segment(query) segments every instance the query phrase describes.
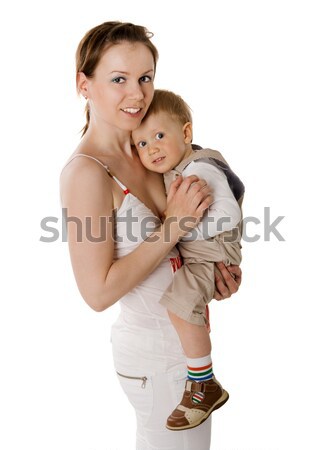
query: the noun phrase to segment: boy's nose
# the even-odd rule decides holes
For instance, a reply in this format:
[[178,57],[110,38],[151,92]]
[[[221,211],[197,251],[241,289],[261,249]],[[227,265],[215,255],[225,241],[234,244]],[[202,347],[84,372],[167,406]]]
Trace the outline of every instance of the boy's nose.
[[148,148],[149,155],[152,155],[158,152],[159,150],[159,149],[156,142],[155,142],[151,144],[150,144]]

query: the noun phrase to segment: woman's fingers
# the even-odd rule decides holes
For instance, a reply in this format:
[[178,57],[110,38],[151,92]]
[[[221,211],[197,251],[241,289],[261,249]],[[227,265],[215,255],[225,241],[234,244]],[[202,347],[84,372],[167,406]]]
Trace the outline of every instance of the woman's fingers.
[[215,275],[216,287],[215,293],[213,298],[217,300],[221,300],[229,298],[231,295],[231,294],[228,289],[225,285],[223,281],[220,279],[218,275]]
[[189,176],[184,179],[182,184],[180,185],[180,189],[181,193],[189,197],[190,201],[197,213],[203,214],[204,211],[209,207],[213,200],[211,194],[211,190],[207,184],[205,180],[200,179],[195,176]]
[[193,175],[183,178],[183,177],[176,178],[178,179],[174,181],[180,180],[179,179],[179,178],[181,179],[180,190],[181,194],[183,194],[187,193],[193,184],[199,182],[199,178],[197,176]]
[[236,283],[238,287],[240,286],[242,279],[242,271],[239,265],[231,265],[227,267],[227,269],[232,276],[233,276]]
[[195,176],[189,176],[184,179],[180,177],[171,184],[167,198],[166,220],[173,219],[174,222],[178,224],[180,236],[181,237],[188,233],[193,228],[197,225],[206,209],[209,207],[212,202],[211,192],[205,181]]
[[183,181],[183,177],[179,176],[171,185],[168,192],[167,197],[167,204],[173,198]]
[[239,266],[233,265],[227,267],[222,263],[216,263],[221,275],[217,272],[215,275],[216,287],[216,291],[214,297],[216,300],[220,300],[228,298],[233,294],[237,292],[241,283],[242,276],[242,272]]
[[[167,203],[173,201],[180,205],[184,206],[189,205],[190,211],[199,213],[205,210],[211,204],[213,200],[211,195],[211,191],[205,180],[200,180],[197,176],[194,175],[184,178],[180,176],[171,184],[167,197]],[[198,212],[197,209],[201,206]]]

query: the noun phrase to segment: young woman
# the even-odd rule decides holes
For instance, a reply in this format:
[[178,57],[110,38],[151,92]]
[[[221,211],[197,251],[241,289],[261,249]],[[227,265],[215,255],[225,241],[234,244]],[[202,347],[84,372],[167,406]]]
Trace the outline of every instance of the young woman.
[[[151,34],[143,27],[127,23],[107,22],[90,30],[81,41],[76,54],[76,80],[78,92],[87,99],[87,121],[81,142],[63,170],[61,177],[61,199],[70,219],[67,225],[69,247],[74,274],[81,294],[90,307],[101,312],[120,300],[121,313],[112,330],[112,343],[115,366],[122,386],[135,409],[137,418],[137,449],[209,450],[210,444],[210,419],[194,430],[172,432],[165,428],[166,418],[180,399],[185,383],[185,359],[176,333],[170,322],[166,310],[159,303],[162,294],[171,281],[174,270],[181,264],[175,245],[182,236],[199,221],[211,201],[210,193],[204,181],[193,176],[174,182],[166,200],[162,176],[146,171],[130,143],[130,133],[139,126],[151,102],[154,90],[153,82],[158,54],[150,40]],[[225,298],[236,292],[241,280],[241,270],[236,266],[220,267],[225,280],[217,279],[217,299]]]

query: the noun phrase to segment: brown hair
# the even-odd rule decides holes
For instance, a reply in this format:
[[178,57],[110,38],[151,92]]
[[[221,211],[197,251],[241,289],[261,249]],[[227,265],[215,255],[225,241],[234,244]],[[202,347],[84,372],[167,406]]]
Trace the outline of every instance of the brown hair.
[[[99,62],[104,53],[110,46],[124,42],[136,43],[137,42],[143,43],[151,52],[154,60],[154,66],[155,70],[158,57],[158,51],[150,39],[154,34],[148,31],[145,27],[128,23],[110,21],[97,26],[88,31],[79,44],[76,53],[76,73],[83,72],[87,78],[92,78]],[[88,103],[85,108],[86,114],[86,124],[82,130],[82,137],[89,127],[90,113]]]
[[166,90],[162,90],[156,89],[154,92],[154,97],[144,118],[143,121],[152,114],[155,114],[159,112],[165,112],[176,119],[183,125],[188,122],[192,122],[192,116],[190,107],[187,104],[182,98],[182,97],[170,91]]

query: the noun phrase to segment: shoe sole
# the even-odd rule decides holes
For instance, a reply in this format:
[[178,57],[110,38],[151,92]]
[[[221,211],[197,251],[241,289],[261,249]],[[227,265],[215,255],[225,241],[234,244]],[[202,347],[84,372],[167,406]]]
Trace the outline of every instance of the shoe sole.
[[229,397],[229,395],[227,391],[223,390],[222,396],[216,402],[199,421],[189,425],[185,425],[180,427],[174,427],[168,426],[166,423],[166,428],[172,431],[179,431],[193,428],[198,426],[204,422],[211,414],[214,411],[218,409],[222,406],[228,401]]

